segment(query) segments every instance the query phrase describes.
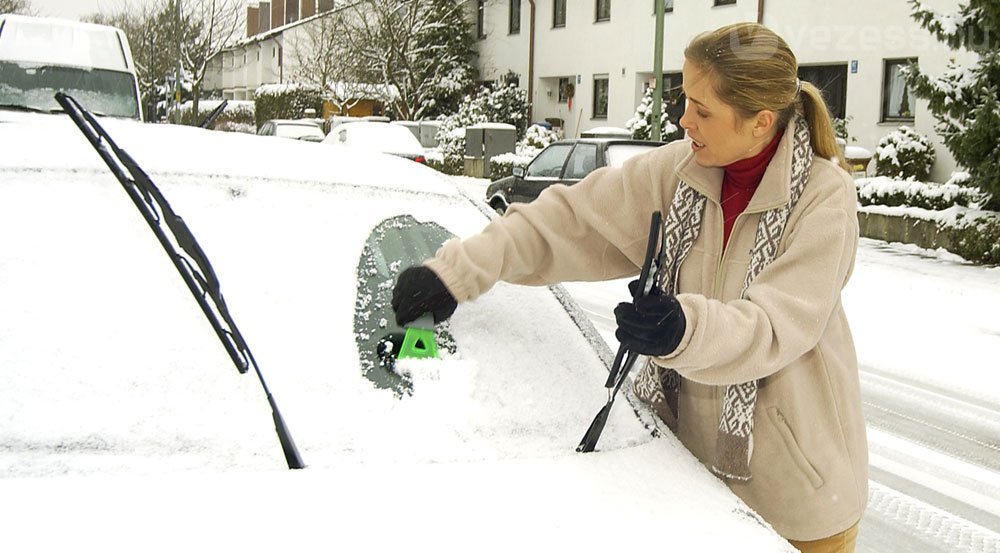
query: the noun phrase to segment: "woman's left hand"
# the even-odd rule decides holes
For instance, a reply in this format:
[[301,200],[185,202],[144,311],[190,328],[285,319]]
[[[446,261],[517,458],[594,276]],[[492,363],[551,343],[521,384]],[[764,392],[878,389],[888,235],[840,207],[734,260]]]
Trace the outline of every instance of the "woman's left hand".
[[674,295],[651,295],[638,298],[634,303],[628,302],[619,303],[614,312],[618,326],[615,336],[630,352],[651,356],[663,356],[672,353],[678,346],[684,334],[686,326],[686,319],[680,304]]

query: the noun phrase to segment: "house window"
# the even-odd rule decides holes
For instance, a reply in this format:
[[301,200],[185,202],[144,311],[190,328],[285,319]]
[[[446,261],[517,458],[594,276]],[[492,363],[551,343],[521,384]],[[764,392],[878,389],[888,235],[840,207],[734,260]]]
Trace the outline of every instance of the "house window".
[[916,63],[916,58],[885,60],[884,65],[881,118],[881,122],[914,122],[914,105],[915,99],[903,76],[903,69],[910,63]]
[[521,0],[509,0],[509,34],[519,34],[521,27],[520,17],[521,17]]
[[737,0],[714,0],[714,6],[733,5],[737,4]]
[[565,27],[566,23],[566,0],[553,0],[553,27]]
[[593,119],[606,119],[608,115],[608,107],[609,101],[608,97],[609,85],[609,79],[607,75],[594,76],[593,91]]
[[844,119],[846,111],[847,65],[842,63],[837,65],[809,66],[804,67],[800,66],[798,70],[798,76],[801,80],[810,82],[821,91],[830,113],[831,117]]
[[285,6],[285,23],[291,23],[297,21],[299,18],[299,4],[298,0],[287,0]]
[[596,0],[596,12],[595,21],[609,21],[611,17],[611,0]]
[[484,22],[485,16],[485,0],[477,0],[477,19],[476,23],[477,27],[477,36],[480,40],[486,37]]
[[[664,13],[672,13],[674,5],[674,0],[662,0],[664,7]],[[655,15],[656,5],[656,0],[654,0],[653,5],[653,12]]]

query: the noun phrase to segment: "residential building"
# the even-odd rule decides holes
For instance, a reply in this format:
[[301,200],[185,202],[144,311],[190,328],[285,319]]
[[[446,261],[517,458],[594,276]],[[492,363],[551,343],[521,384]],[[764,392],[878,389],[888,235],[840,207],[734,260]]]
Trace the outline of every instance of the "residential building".
[[[297,50],[311,44],[310,32],[325,19],[336,12],[340,4],[332,0],[271,0],[248,4],[246,11],[246,36],[235,44],[209,60],[204,79],[204,90],[209,93],[219,93],[224,99],[253,100],[254,92],[263,85],[296,83],[299,67]],[[366,98],[352,99],[347,115],[382,115],[383,107],[379,101]],[[329,104],[324,107],[323,118],[340,113],[336,106]],[[363,86],[349,85],[350,90],[365,91]],[[345,88],[345,83],[338,83],[338,90]]]
[[[822,88],[834,117],[847,118],[850,143],[873,152],[880,138],[904,124],[911,126],[935,143],[937,159],[931,179],[944,182],[956,166],[934,129],[935,120],[924,101],[916,99],[905,87],[898,70],[908,61],[916,59],[922,70],[940,75],[951,57],[962,63],[975,59],[971,53],[952,51],[921,28],[910,16],[911,6],[906,0],[842,0],[831,2],[808,0],[664,0],[665,4],[663,63],[666,89],[679,87],[684,48],[697,33],[740,21],[760,21],[783,37],[797,55],[800,77]],[[533,121],[548,120],[560,123],[568,137],[595,127],[624,127],[653,78],[654,0],[472,0],[471,15],[477,33],[480,70],[483,80],[501,80],[514,73],[533,101]],[[957,10],[959,0],[923,0],[924,4],[946,14]],[[683,108],[679,105],[670,113],[675,124]]]

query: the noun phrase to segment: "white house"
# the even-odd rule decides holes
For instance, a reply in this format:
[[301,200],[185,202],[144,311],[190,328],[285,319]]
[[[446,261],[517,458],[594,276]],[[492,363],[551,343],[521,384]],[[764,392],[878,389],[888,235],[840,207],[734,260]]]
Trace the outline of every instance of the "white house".
[[[936,145],[937,161],[931,179],[947,181],[956,164],[933,129],[935,121],[925,102],[914,98],[905,88],[898,72],[906,61],[916,58],[922,70],[939,75],[951,57],[965,63],[975,58],[969,53],[952,51],[919,27],[910,16],[911,8],[907,0],[664,0],[667,7],[664,24],[663,68],[667,88],[679,86],[684,46],[698,33],[739,21],[760,21],[781,35],[797,54],[801,76],[823,89],[834,116],[848,119],[850,143],[874,151],[879,139],[904,123],[931,138]],[[533,104],[532,120],[561,119],[566,137],[600,126],[622,126],[632,116],[646,86],[652,82],[655,20],[653,0],[473,0],[470,8],[478,44],[480,70],[483,80],[497,80],[514,73],[520,86],[528,90]],[[957,10],[958,0],[923,0],[926,5],[947,14]]]

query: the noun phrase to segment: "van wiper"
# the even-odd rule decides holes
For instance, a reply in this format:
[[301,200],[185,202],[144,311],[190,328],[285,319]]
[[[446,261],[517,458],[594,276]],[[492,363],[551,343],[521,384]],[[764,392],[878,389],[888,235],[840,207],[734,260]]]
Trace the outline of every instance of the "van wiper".
[[253,367],[270,404],[277,434],[290,469],[299,469],[305,466],[253,356],[231,316],[221,293],[220,284],[208,259],[183,219],[175,213],[161,192],[130,155],[119,148],[90,112],[85,109],[71,96],[58,92],[54,96],[108,166],[139,210],[194,296],[240,373],[246,373],[249,367]]

